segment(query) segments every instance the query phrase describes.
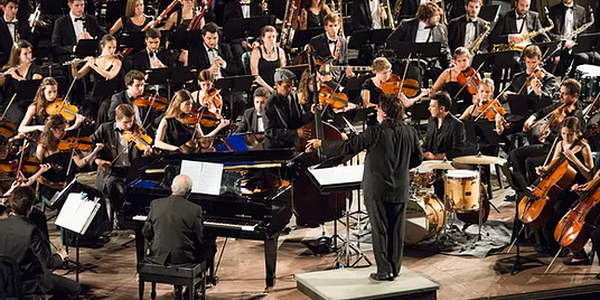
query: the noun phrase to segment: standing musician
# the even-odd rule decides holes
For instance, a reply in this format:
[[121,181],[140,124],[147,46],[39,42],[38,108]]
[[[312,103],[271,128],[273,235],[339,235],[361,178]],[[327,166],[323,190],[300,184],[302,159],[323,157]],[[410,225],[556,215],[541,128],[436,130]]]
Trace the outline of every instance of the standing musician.
[[131,106],[134,111],[134,115],[135,123],[140,124],[145,127],[144,121],[151,121],[151,117],[147,118],[150,120],[144,120],[146,113],[149,108],[145,109],[141,109],[135,106],[134,102],[137,97],[144,95],[145,82],[145,78],[144,74],[136,70],[131,70],[125,76],[125,82],[126,90],[120,92],[112,95],[108,112],[108,121],[114,121],[117,107],[122,104],[127,104]]
[[265,129],[265,146],[267,149],[280,148],[289,148],[294,147],[299,137],[308,138],[311,133],[302,126],[311,120],[313,115],[301,106],[297,94],[293,91],[296,77],[294,73],[286,69],[278,69],[275,74],[275,92],[270,96],[265,105],[263,118]]
[[143,0],[127,0],[125,11],[125,15],[117,20],[114,24],[109,31],[109,34],[115,36],[121,29],[125,33],[130,33],[141,32],[146,25],[154,20],[154,18],[150,16],[146,16],[144,13],[144,8],[145,8]]
[[[539,138],[532,140],[537,144],[531,144],[527,146],[518,148],[512,151],[508,157],[513,167],[513,172],[520,183],[518,188],[523,188],[535,181],[536,177],[535,167],[542,165],[551,147],[549,143],[553,142],[558,133],[559,126],[555,126],[551,128],[545,123],[538,123],[536,130],[540,133]],[[574,116],[580,119],[582,125],[583,123],[583,116],[582,112],[577,106],[577,101],[581,88],[580,83],[573,79],[567,79],[560,85],[560,102],[548,106],[536,112],[527,119],[522,127],[524,132],[529,131],[538,120],[556,115],[565,116]],[[554,112],[558,113],[550,115]]]
[[250,65],[251,75],[257,76],[257,83],[261,86],[269,90],[269,92],[273,92],[274,88],[274,75],[277,68],[285,67],[287,63],[286,54],[283,49],[276,44],[277,35],[278,35],[277,31],[273,26],[267,25],[261,29],[261,37],[262,45],[253,49],[250,58]]
[[[57,99],[58,91],[58,83],[53,77],[45,77],[42,81],[36,93],[36,95],[33,101],[28,107],[25,115],[18,129],[19,133],[29,133],[38,131],[41,132],[45,129],[45,122],[49,116],[47,112],[47,107]],[[74,124],[65,129],[69,131],[79,128],[84,121],[84,117],[77,113]]]
[[161,34],[159,30],[155,28],[150,28],[145,33],[145,42],[146,48],[134,54],[130,61],[131,66],[127,70],[136,70],[145,73],[148,69],[167,68],[174,67],[176,63],[170,51],[166,49],[161,49]]
[[409,169],[416,167],[422,162],[423,157],[415,129],[403,122],[404,116],[404,109],[396,95],[384,95],[380,99],[377,109],[377,117],[380,124],[369,128],[357,136],[345,141],[323,141],[315,139],[308,141],[306,148],[308,152],[321,148],[325,154],[335,155],[342,154],[355,154],[367,148],[365,167],[362,185],[364,189],[365,204],[370,214],[372,230],[373,250],[377,266],[377,272],[370,274],[369,279],[376,281],[391,281],[401,273],[406,211],[406,204],[409,199]]
[[187,90],[183,89],[176,92],[170,103],[168,108],[157,129],[154,146],[159,149],[170,151],[188,152],[185,147],[197,148],[196,141],[191,137],[202,138],[214,137],[220,130],[229,124],[229,120],[221,119],[217,127],[207,135],[203,135],[199,120],[194,120],[186,125],[187,116],[194,116],[203,115],[200,113],[192,114],[193,98]]
[[198,47],[192,47],[189,52],[187,65],[192,68],[196,68],[202,70],[209,69],[219,78],[236,75],[237,73],[237,66],[228,45],[219,43],[219,36],[220,32],[218,27],[215,23],[211,22],[205,25],[202,29],[203,44]]
[[[339,35],[340,28],[342,21],[339,14],[331,13],[324,16],[324,22],[325,32],[310,39],[310,45],[315,51],[317,58],[325,63],[344,66],[348,64],[348,43],[345,37]],[[325,82],[333,80],[339,83],[345,74],[348,77],[353,77],[354,75],[351,68],[347,67],[344,75],[340,72],[332,72],[332,77],[326,75],[321,79]]]
[[549,42],[550,40],[548,36],[544,33],[533,38],[533,41],[524,40],[523,34],[530,33],[542,29],[542,24],[539,13],[530,11],[530,6],[531,0],[515,0],[515,8],[509,11],[503,16],[498,21],[490,35],[489,39],[490,43],[497,44],[505,44],[509,42],[513,42],[516,44],[526,44],[534,42]]
[[68,5],[71,13],[56,20],[52,35],[52,41],[51,45],[54,53],[62,63],[69,59],[75,52],[77,44],[80,39],[93,39],[102,36],[106,33],[99,25],[95,17],[85,13],[85,0],[68,0]]
[[353,23],[353,30],[366,29],[381,29],[387,27],[386,23],[388,19],[387,12],[382,8],[386,0],[353,0],[352,3],[352,14],[351,19]]
[[223,106],[223,101],[222,97],[219,93],[214,87],[215,78],[215,74],[209,69],[205,69],[199,73],[197,81],[200,88],[199,90],[192,92],[192,100],[194,103],[193,108],[197,110],[202,107],[206,107],[209,111],[216,114],[221,115],[222,110]]
[[300,13],[298,21],[298,29],[303,30],[325,26],[325,16],[331,13],[331,9],[326,5],[325,0],[302,0]]
[[551,74],[544,69],[540,65],[542,58],[542,53],[539,47],[535,45],[528,45],[523,51],[523,55],[526,68],[524,71],[518,73],[514,76],[511,84],[507,91],[504,92],[505,102],[507,96],[512,94],[525,95],[533,95],[550,99],[552,98],[557,88],[556,80],[555,76]]
[[[454,66],[443,71],[431,88],[431,94],[441,90],[445,91],[454,99],[461,99],[468,103],[472,102],[473,96],[469,91],[468,87],[463,85],[470,85],[470,82],[479,82],[481,79],[480,75],[476,70],[471,67],[471,62],[472,56],[468,49],[464,47],[459,47],[454,50],[454,59],[453,64]],[[459,82],[459,76],[461,80],[467,80],[461,85]]]
[[[473,42],[486,32],[486,25],[491,26],[488,22],[478,16],[482,5],[482,0],[467,0],[465,7],[466,14],[451,20],[448,25],[448,40],[451,51],[455,51],[459,47],[464,47],[468,49],[471,47]],[[486,53],[489,45],[486,37],[481,43],[479,49],[481,52]]]
[[96,181],[96,188],[104,193],[108,197],[113,211],[118,212],[121,210],[125,196],[125,178],[132,161],[141,156],[151,154],[151,147],[147,147],[141,152],[133,142],[128,142],[124,137],[124,132],[135,133],[141,133],[142,130],[134,118],[135,112],[133,107],[128,104],[119,104],[115,110],[115,120],[101,124],[91,137],[93,142],[97,144],[110,145],[113,147],[105,147],[101,149],[95,159],[95,163],[98,168],[98,175]]
[[[448,39],[446,26],[439,23],[441,12],[440,8],[434,2],[428,2],[420,5],[415,18],[403,20],[387,39],[388,45],[395,45],[399,43],[420,43],[441,42],[441,55],[437,60],[428,61],[427,66],[418,73],[426,79],[436,80],[442,72],[442,70],[449,67],[452,59],[448,45]],[[419,53],[412,53],[413,57]],[[412,73],[410,69],[408,73]]]
[[[548,34],[552,40],[560,40],[577,30],[590,21],[589,13],[587,9],[571,0],[563,0],[549,9],[549,18],[554,22],[555,26]],[[573,39],[565,40],[564,51],[557,57],[553,57],[554,64],[557,65],[562,61],[563,62],[559,74],[564,74],[569,64],[573,62],[571,73],[564,75],[571,77],[577,66],[590,63],[589,61],[600,62],[600,54],[596,51],[589,52],[569,53],[569,52],[577,42]]]
[[30,28],[27,20],[17,20],[17,14],[19,10],[19,6],[20,0],[8,0],[4,2],[4,16],[0,18],[0,50],[1,54],[0,59],[0,66],[4,66],[9,62],[9,58],[13,44],[17,43],[20,39],[31,40]]
[[264,132],[264,121],[263,116],[265,103],[271,94],[267,89],[263,87],[259,87],[253,92],[254,105],[252,108],[248,108],[244,113],[241,121],[236,129],[236,133],[243,133],[247,132],[256,133]]

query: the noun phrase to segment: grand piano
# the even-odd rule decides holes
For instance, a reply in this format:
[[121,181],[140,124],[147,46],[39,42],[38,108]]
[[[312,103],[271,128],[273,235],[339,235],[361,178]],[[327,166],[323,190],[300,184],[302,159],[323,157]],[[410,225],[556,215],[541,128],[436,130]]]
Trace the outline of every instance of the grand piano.
[[155,157],[143,157],[134,161],[127,174],[124,206],[118,218],[123,227],[135,230],[136,255],[138,263],[143,260],[145,253],[145,243],[141,230],[149,212],[150,202],[155,199],[170,196],[170,185],[174,177],[179,174],[182,160],[220,163],[224,165],[220,196],[192,193],[188,199],[202,207],[204,215],[205,234],[219,236],[265,241],[267,286],[273,286],[275,273],[277,240],[278,234],[289,221],[291,214],[291,181],[296,177],[297,171],[296,159],[298,154],[291,149],[278,149],[276,150],[260,150],[217,153],[204,153]]

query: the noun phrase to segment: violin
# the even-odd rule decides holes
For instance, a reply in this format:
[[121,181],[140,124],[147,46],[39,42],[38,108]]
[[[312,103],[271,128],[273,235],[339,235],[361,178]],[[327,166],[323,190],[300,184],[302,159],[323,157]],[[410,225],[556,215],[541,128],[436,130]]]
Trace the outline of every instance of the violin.
[[215,127],[221,122],[221,118],[217,114],[212,112],[207,109],[200,109],[202,110],[196,113],[184,114],[181,118],[184,124],[189,125],[201,124],[201,126],[209,128]]
[[75,150],[84,152],[88,152],[93,150],[95,146],[90,137],[71,137],[67,139],[60,140],[57,146],[58,150],[62,152],[70,151]]
[[334,89],[327,85],[322,85],[318,95],[320,105],[329,105],[335,109],[342,109],[348,106],[349,101],[348,97],[345,93],[339,92],[336,93]]
[[125,141],[135,143],[136,146],[139,150],[144,151],[152,147],[152,142],[153,142],[152,138],[148,135],[143,133],[139,127],[131,131],[124,131],[122,135]]
[[46,113],[49,115],[61,115],[69,122],[74,121],[78,113],[78,108],[75,106],[63,101],[61,98],[57,98],[51,103],[46,106]]
[[532,133],[533,137],[541,141],[545,139],[544,135],[546,130],[556,126],[562,123],[567,116],[573,112],[576,108],[576,101],[571,103],[565,103],[561,105],[549,113],[531,126]]
[[6,120],[1,120],[0,123],[0,136],[2,136],[8,139],[9,138],[15,135],[17,131],[17,127],[16,124]]
[[536,69],[533,73],[529,75],[525,83],[525,86],[531,86],[532,83],[534,79],[535,79],[541,82],[541,80],[545,77],[545,73],[540,69]]
[[166,98],[162,97],[157,97],[153,95],[146,93],[146,94],[136,97],[133,101],[133,102],[136,106],[140,108],[145,107],[150,107],[158,111],[165,111],[168,105],[168,101]]
[[404,95],[410,98],[416,96],[420,93],[420,89],[418,81],[414,79],[405,79],[403,80],[398,76],[394,74],[391,74],[389,79],[382,83],[382,91],[386,94],[398,94],[401,90]]
[[[37,158],[32,156],[22,160],[20,165],[20,169],[26,176],[31,175],[39,171],[40,167],[40,163]],[[0,173],[9,175],[16,176],[16,172],[19,167],[19,159],[14,159],[10,160],[0,160]]]
[[479,85],[480,83],[480,79],[477,72],[474,68],[470,67],[468,67],[468,68],[460,72],[459,73],[457,77],[457,81],[461,86],[465,86],[468,92],[472,95],[473,95],[477,94]]
[[[491,122],[495,122],[496,115],[500,114],[501,116],[505,116],[505,111],[503,106],[499,102],[496,98],[490,102],[490,101],[486,100],[481,102],[478,108],[478,112],[483,115]],[[504,128],[507,129],[510,127],[509,123],[502,117],[501,123]]]
[[214,89],[216,88],[211,88],[203,97],[201,103],[204,103],[207,107],[208,105],[209,110],[213,111],[216,109],[217,112],[220,112],[222,110],[223,102],[222,97],[220,94],[220,90]]

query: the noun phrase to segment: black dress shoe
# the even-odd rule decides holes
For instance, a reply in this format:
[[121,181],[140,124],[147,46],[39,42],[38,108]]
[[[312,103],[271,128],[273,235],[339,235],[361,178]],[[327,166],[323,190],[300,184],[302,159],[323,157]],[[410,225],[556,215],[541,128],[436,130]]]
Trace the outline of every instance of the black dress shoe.
[[595,276],[596,279],[600,279],[600,273]]
[[575,261],[574,258],[572,258],[568,260],[563,261],[563,264],[571,266],[580,265],[591,265],[591,261],[587,257],[580,260]]
[[378,281],[393,281],[394,279],[394,275],[391,273],[382,274],[376,273],[371,273],[369,277],[371,280]]
[[214,286],[215,286],[220,282],[220,278],[217,276],[208,275],[206,281],[207,285]]

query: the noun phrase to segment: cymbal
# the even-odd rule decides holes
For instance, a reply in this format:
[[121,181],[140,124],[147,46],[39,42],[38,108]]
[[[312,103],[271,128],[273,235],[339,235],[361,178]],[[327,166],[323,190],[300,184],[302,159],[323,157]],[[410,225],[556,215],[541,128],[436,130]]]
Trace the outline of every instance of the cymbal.
[[481,154],[476,154],[478,155],[473,155],[458,157],[454,158],[453,161],[454,162],[462,164],[479,165],[483,165],[502,164],[506,163],[506,159],[500,158],[501,157],[483,155]]
[[451,165],[451,161],[441,160],[426,160],[428,161],[423,161],[419,167],[424,167],[432,169],[451,170],[455,169],[455,167]]

